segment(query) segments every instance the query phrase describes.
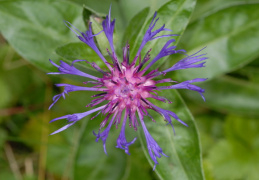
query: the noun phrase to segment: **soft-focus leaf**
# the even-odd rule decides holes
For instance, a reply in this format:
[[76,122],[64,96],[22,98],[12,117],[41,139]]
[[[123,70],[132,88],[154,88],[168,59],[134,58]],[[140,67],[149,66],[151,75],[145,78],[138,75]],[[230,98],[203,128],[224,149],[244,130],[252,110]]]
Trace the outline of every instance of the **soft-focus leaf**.
[[206,113],[201,113],[201,115],[196,115],[195,117],[195,121],[197,125],[200,136],[202,151],[203,156],[206,156],[211,149],[218,140],[224,136],[223,125],[224,123],[223,118],[225,118],[221,116],[216,113],[210,113],[204,114]]
[[82,10],[83,9],[71,3],[63,1],[34,2],[18,1],[7,1],[5,2],[0,2],[0,29],[2,34],[20,55],[38,67],[45,70],[54,70],[53,66],[49,63],[48,59],[51,58],[55,61],[57,57],[54,52],[57,47],[69,41],[75,40],[75,34],[64,25],[63,20],[69,21],[79,29],[83,27],[83,23],[80,17]]
[[25,123],[20,133],[20,136],[19,136],[23,142],[27,145],[31,147],[36,151],[39,151],[40,146],[41,134],[41,133],[42,127],[44,124],[42,123],[43,121],[44,116],[41,114],[37,114],[37,116],[32,116],[30,120]]
[[251,4],[249,5],[240,5],[224,9],[209,16],[199,20],[189,26],[181,40],[182,45],[187,51],[189,55],[190,55],[205,47],[208,47],[200,53],[207,53],[207,57],[209,57],[206,64],[206,68],[189,69],[185,70],[177,71],[177,75],[183,79],[193,79],[193,77],[199,77],[212,78],[241,67],[253,60],[259,55],[259,14],[258,7],[259,9],[259,4]]
[[149,8],[146,8],[144,9],[133,17],[130,22],[126,29],[123,39],[122,44],[122,46],[125,46],[126,41],[127,42],[131,45],[133,45],[135,43],[136,39],[138,36],[140,32],[139,32],[143,26],[144,23],[147,18],[149,12]]
[[188,97],[197,102],[199,102],[212,108],[216,110],[219,110],[223,112],[229,112],[246,115],[259,115],[259,105],[258,100],[259,102],[259,86],[255,84],[243,80],[239,80],[235,78],[226,77],[222,77],[205,83],[200,86],[205,89],[206,93],[205,94],[206,102],[204,102],[198,97],[193,94],[189,94],[185,93]]
[[7,139],[7,132],[3,129],[0,127],[0,170],[1,168],[0,175],[0,179],[14,180],[15,178],[15,177],[11,171],[8,163],[6,160],[4,149],[4,146]]
[[8,103],[10,101],[11,97],[10,91],[7,84],[2,78],[1,76],[0,78],[0,88],[1,86],[0,91],[0,108],[1,108],[5,107]]
[[[96,52],[89,47],[89,46],[84,43],[80,42],[75,42],[77,43],[69,43],[61,46],[56,49],[56,53],[64,59],[62,60],[67,60],[70,65],[72,60],[86,60],[91,63],[91,62],[95,62],[98,66],[105,69],[107,66],[101,61],[99,56],[95,53]],[[102,73],[98,73],[91,65],[86,63],[87,62],[78,62],[74,64],[75,66],[76,67],[84,72],[88,72],[87,73],[98,77]],[[80,77],[73,76],[69,77],[70,79],[74,79],[78,80],[79,78]],[[83,82],[84,80],[80,81]]]
[[[159,20],[154,28],[160,28],[164,23],[166,28],[173,30],[173,32],[168,31],[158,34],[160,35],[167,34],[171,33],[181,35],[184,31],[188,23],[191,14],[194,8],[195,4],[195,0],[179,0],[175,1],[171,1],[162,6],[157,12],[157,17]],[[129,39],[130,48],[130,53],[132,60],[136,54],[141,43],[145,33],[148,28],[153,17],[153,15],[145,22],[146,17],[147,9],[145,9],[133,18],[129,24],[123,39]],[[151,54],[151,58],[156,56],[164,45],[167,40],[174,38],[177,40],[174,44],[178,44],[177,43],[179,39],[179,35],[175,37],[163,38],[163,40],[160,39],[149,42],[147,44],[142,51],[142,55],[143,57],[148,50],[152,48]],[[158,66],[164,63],[165,59],[159,61],[154,65]],[[130,34],[134,31],[138,33],[133,36]],[[132,30],[132,28],[135,29],[136,30]]]
[[12,180],[16,180],[16,179],[14,175],[9,168],[7,164],[6,167],[2,167],[1,169],[0,176],[1,179]]
[[77,42],[75,43],[69,43],[61,46],[56,49],[56,53],[62,57],[68,60],[75,60],[77,59],[86,60],[90,62],[92,61],[96,61],[96,59],[99,59],[98,55],[88,46],[85,43],[81,42]]
[[37,75],[30,67],[31,66],[26,66],[27,62],[20,57],[8,44],[4,46],[0,46],[1,49],[0,54],[0,85],[1,89],[0,98],[0,107],[4,108],[9,107],[19,101],[20,104],[27,105],[28,101],[31,103],[37,103],[43,98],[39,95],[42,91],[42,78],[39,79]]
[[97,123],[88,120],[86,128],[82,127],[79,133],[78,145],[75,152],[75,162],[73,167],[74,169],[74,179],[83,180],[85,179],[85,175],[87,174],[88,179],[110,179],[114,180],[118,179],[118,180],[122,178],[125,171],[126,161],[126,156],[122,150],[115,148],[116,144],[116,136],[114,133],[114,126],[109,134],[106,145],[108,156],[104,153],[101,140],[97,143],[95,140],[95,136],[93,135],[93,131],[98,132],[100,120],[99,118],[94,120],[99,122]]
[[259,158],[259,133],[258,129],[259,127],[259,123],[258,118],[254,119],[245,117],[240,117],[232,115],[233,116],[229,115],[226,120],[225,127],[224,126],[225,134],[225,135],[227,139],[233,147],[233,150],[237,156],[241,159],[246,158],[246,157],[243,152],[249,152]]
[[[74,160],[74,147],[78,140],[78,136],[79,126],[83,122],[79,122],[67,130],[62,132],[48,137],[49,141],[48,145],[47,162],[47,167],[48,171],[57,175],[64,177],[71,177],[73,171],[72,164]],[[77,113],[86,111],[86,106],[90,101],[90,96],[94,93],[90,92],[71,92],[65,100],[62,98],[52,107],[51,111],[54,116],[53,118],[59,117],[68,114]],[[49,125],[50,130],[49,133],[51,133],[63,126],[67,124],[66,120],[54,122]],[[61,83],[72,83],[66,80]],[[88,121],[88,119],[86,118],[81,121]]]
[[[201,163],[201,156],[199,139],[197,129],[193,118],[183,101],[177,92],[171,90],[166,97],[174,102],[172,104],[162,103],[156,103],[156,105],[164,109],[170,110],[176,113],[179,117],[179,118],[189,125],[187,127],[183,125],[178,122],[173,122],[176,134],[174,135],[172,127],[170,125],[166,126],[166,122],[163,121],[163,117],[157,114],[152,115],[156,122],[157,123],[152,122],[150,119],[146,119],[145,122],[147,128],[151,134],[163,150],[164,153],[170,157],[161,157],[161,159],[158,159],[159,165],[157,165],[155,171],[158,175],[160,179],[168,180],[175,179],[179,179],[183,180],[188,179],[204,179],[203,174]],[[142,132],[140,137],[142,142],[143,149],[151,165],[155,165],[149,156],[145,138]]]
[[[4,144],[7,138],[7,134],[5,130],[1,128],[0,129],[0,152],[1,152],[4,146]],[[1,154],[0,156],[1,158]]]
[[137,176],[138,179],[149,180],[157,178],[156,174],[153,171],[152,173],[152,169],[146,158],[144,154],[141,146],[139,141],[138,139],[135,143],[137,144],[133,145],[138,147],[134,147],[130,148],[130,156],[127,156],[126,159],[127,162],[126,163],[125,173],[122,179],[125,180],[135,180]]
[[259,85],[259,67],[258,67],[251,65],[249,66],[247,66],[237,71],[237,73],[244,76],[248,78],[250,82],[254,83]]
[[197,4],[193,13],[191,21],[194,21],[205,16],[213,13],[221,9],[222,9],[233,6],[241,4],[243,4],[258,3],[259,1],[257,0],[220,0],[212,1],[214,0],[198,0],[197,3]]
[[235,116],[229,116],[225,125],[225,132],[227,140],[221,140],[212,150],[209,155],[207,160],[211,164],[212,168],[213,174],[217,179],[243,179],[248,180],[257,179],[258,175],[259,175],[258,171],[259,165],[258,166],[259,152],[259,135],[258,131],[259,123],[258,119],[250,119],[246,117],[244,118],[239,117]]

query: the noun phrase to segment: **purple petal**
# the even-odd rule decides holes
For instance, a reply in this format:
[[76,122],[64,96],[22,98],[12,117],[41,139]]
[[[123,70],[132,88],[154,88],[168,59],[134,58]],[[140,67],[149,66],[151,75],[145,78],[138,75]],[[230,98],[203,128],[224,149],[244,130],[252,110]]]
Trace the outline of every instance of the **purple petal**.
[[161,86],[156,88],[156,90],[171,89],[187,89],[199,92],[199,93],[202,97],[205,102],[205,99],[202,93],[206,92],[205,91],[205,90],[195,85],[189,83],[198,82],[199,82],[207,80],[207,78],[195,78],[197,79],[189,80],[173,85],[169,86]]
[[[77,28],[67,21],[65,21],[66,26],[75,33],[80,40],[85,43],[95,51],[102,60],[107,66],[111,71],[112,69],[110,65],[109,65],[107,61],[102,54],[98,48],[95,43],[94,36],[95,36],[102,32],[102,31],[96,34],[93,34],[92,31],[91,22],[89,23],[89,27],[87,31],[84,33],[78,30]],[[81,35],[80,35],[73,30],[73,28],[77,30]]]
[[93,109],[92,110],[81,113],[71,114],[72,115],[67,115],[60,117],[54,119],[50,121],[50,123],[55,121],[63,119],[67,119],[70,123],[66,125],[54,132],[49,135],[52,135],[58,133],[66,129],[74,124],[74,123],[87,116],[90,114],[91,114],[104,108],[106,106],[104,105],[97,108]]
[[173,129],[173,126],[171,118],[172,117],[182,124],[188,127],[188,125],[179,118],[174,112],[160,108],[157,106],[156,106],[150,102],[148,100],[147,102],[148,104],[153,107],[155,111],[162,115],[164,118],[172,127]]
[[204,64],[207,62],[202,62],[207,59],[209,58],[205,57],[202,57],[207,54],[203,54],[195,56],[197,54],[204,49],[206,48],[204,48],[200,50],[194,54],[190,56],[187,55],[187,57],[179,61],[170,68],[162,72],[168,73],[166,72],[168,72],[176,70],[192,68],[196,68],[205,67]]
[[173,39],[172,39],[168,41],[161,50],[155,58],[144,68],[143,72],[147,71],[155,62],[163,57],[167,56],[181,52],[186,52],[183,50],[175,50],[176,46],[168,46],[172,43],[176,41]]
[[164,35],[159,36],[155,37],[157,34],[163,31],[169,31],[169,29],[165,28],[165,25],[161,26],[159,29],[152,31],[156,24],[156,22],[157,22],[159,18],[158,18],[155,20],[157,13],[156,11],[151,22],[148,29],[147,30],[143,38],[142,42],[136,55],[132,63],[133,65],[135,64],[137,59],[140,55],[140,53],[147,42],[155,39],[166,37],[173,36],[178,36],[174,34]]
[[111,19],[111,8],[110,6],[109,12],[108,16],[107,14],[105,21],[104,19],[102,23],[103,30],[109,42],[112,52],[115,53],[113,42],[113,36],[115,24],[115,18],[112,22]]
[[48,73],[49,74],[68,74],[81,76],[89,78],[96,80],[98,80],[101,78],[98,78],[89,74],[83,72],[79,70],[73,66],[74,63],[80,61],[85,61],[83,60],[74,60],[72,63],[72,65],[70,65],[64,62],[65,61],[60,61],[60,66],[59,66],[53,62],[53,61],[49,59],[49,60],[53,65],[57,67],[60,72]]
[[60,87],[65,86],[64,91],[60,94],[54,96],[53,98],[53,102],[49,107],[49,109],[52,108],[55,103],[59,100],[61,96],[65,99],[65,95],[69,93],[69,92],[76,91],[107,91],[107,89],[103,88],[86,87],[77,86],[68,84],[56,84],[57,87]]
[[127,110],[125,113],[124,119],[122,125],[120,134],[117,140],[117,146],[115,147],[122,149],[124,149],[126,154],[130,155],[129,150],[129,146],[135,142],[137,138],[134,138],[132,141],[128,142],[127,142],[125,134],[125,127],[127,119],[128,113],[127,115]]
[[138,111],[139,116],[142,127],[146,138],[147,146],[149,153],[149,154],[151,158],[154,162],[155,164],[153,169],[153,171],[158,163],[157,161],[157,157],[160,158],[161,156],[162,155],[168,157],[168,156],[163,153],[162,149],[153,138],[148,131],[145,125],[142,114]]
[[51,135],[53,135],[65,130],[71,126],[75,124],[76,120],[75,122],[70,123],[57,130],[50,134]]
[[106,128],[103,132],[100,132],[100,128],[97,135],[93,130],[93,133],[96,137],[96,142],[98,142],[100,138],[101,138],[101,139],[103,142],[103,146],[105,154],[107,155],[106,146],[106,140],[109,134],[109,133],[111,126],[112,125],[114,120],[116,116],[116,114],[114,114],[114,115],[110,121],[110,122]]

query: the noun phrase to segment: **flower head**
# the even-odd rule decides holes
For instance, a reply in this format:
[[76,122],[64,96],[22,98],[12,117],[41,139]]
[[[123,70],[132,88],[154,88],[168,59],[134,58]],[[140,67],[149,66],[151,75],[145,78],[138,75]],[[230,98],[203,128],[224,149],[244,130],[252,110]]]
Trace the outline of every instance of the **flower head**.
[[[157,80],[153,79],[172,71],[190,68],[197,68],[204,67],[204,62],[207,58],[203,54],[197,55],[200,51],[190,56],[186,55],[184,50],[176,50],[176,46],[169,46],[176,40],[172,39],[167,41],[158,54],[156,54],[152,60],[150,54],[151,49],[147,52],[143,59],[140,58],[142,50],[146,43],[159,38],[177,36],[176,34],[158,35],[162,31],[172,31],[164,26],[154,30],[157,20],[155,14],[144,36],[138,51],[134,58],[130,61],[129,54],[129,45],[127,44],[123,49],[123,56],[121,61],[116,54],[113,43],[113,35],[115,24],[115,20],[111,21],[111,13],[109,12],[102,24],[103,30],[97,34],[92,34],[91,22],[89,25],[89,30],[82,32],[65,20],[65,24],[76,34],[79,39],[93,49],[106,65],[109,70],[104,70],[94,63],[91,63],[85,60],[76,60],[70,65],[60,60],[60,66],[49,60],[53,65],[57,67],[59,72],[48,74],[68,74],[80,76],[91,79],[90,83],[94,84],[94,87],[78,86],[67,84],[56,84],[57,87],[63,86],[65,91],[53,97],[53,102],[50,106],[50,109],[61,97],[65,98],[65,95],[73,91],[99,91],[101,92],[91,97],[95,97],[87,107],[91,107],[96,106],[101,103],[106,102],[105,104],[94,109],[81,113],[77,113],[70,115],[66,115],[52,120],[51,122],[62,119],[68,119],[68,124],[51,134],[58,133],[66,129],[85,117],[93,113],[98,112],[92,119],[101,113],[106,115],[99,128],[98,133],[92,132],[96,137],[96,141],[102,140],[105,153],[107,154],[106,147],[106,140],[113,124],[117,127],[121,124],[121,128],[116,147],[125,150],[125,153],[129,154],[129,146],[135,142],[136,138],[128,142],[125,133],[125,127],[127,123],[136,130],[141,125],[145,135],[149,154],[155,164],[154,168],[158,164],[157,157],[166,156],[162,149],[157,143],[148,131],[145,125],[144,116],[149,116],[151,120],[155,121],[148,111],[152,110],[162,115],[165,120],[173,127],[173,123],[172,118],[184,125],[187,126],[174,112],[160,108],[148,100],[151,98],[165,102],[171,103],[171,101],[158,95],[157,91],[168,89],[185,89],[197,91],[205,101],[203,94],[205,90],[191,83],[203,81],[207,79],[198,78],[178,83],[170,79],[161,79]],[[157,61],[163,57],[172,55],[177,53],[181,53],[187,56],[168,69],[161,71],[157,69],[149,71],[150,67]],[[113,63],[108,62],[95,44],[94,37],[103,32],[104,32],[109,42],[111,52],[107,49]],[[84,61],[90,64],[96,70],[102,74],[102,77],[97,77],[78,70],[73,64],[79,61]],[[161,83],[173,83],[173,85],[165,86],[157,86]],[[139,59],[139,63],[137,65],[137,59]],[[151,61],[147,64],[150,59]]]

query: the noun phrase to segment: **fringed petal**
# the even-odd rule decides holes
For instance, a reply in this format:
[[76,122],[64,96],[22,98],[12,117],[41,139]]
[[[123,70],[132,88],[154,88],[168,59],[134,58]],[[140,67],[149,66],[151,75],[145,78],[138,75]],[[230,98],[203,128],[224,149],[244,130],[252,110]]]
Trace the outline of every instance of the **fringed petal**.
[[63,119],[68,119],[66,120],[70,123],[66,125],[54,132],[49,135],[52,135],[58,133],[66,129],[71,126],[76,122],[89,115],[90,114],[91,114],[104,108],[105,106],[106,105],[102,106],[101,106],[97,108],[93,109],[92,110],[81,113],[71,114],[72,115],[67,115],[60,117],[54,119],[50,121],[50,123],[55,121]]
[[153,138],[148,131],[146,127],[144,122],[143,115],[138,111],[139,116],[142,127],[143,130],[146,138],[147,146],[149,154],[151,158],[154,162],[155,164],[153,169],[154,171],[157,164],[158,164],[157,159],[158,158],[156,157],[161,158],[161,155],[168,157],[166,154],[164,154],[162,149]]
[[127,142],[125,134],[125,127],[127,119],[128,113],[127,115],[127,111],[125,111],[125,114],[121,129],[120,134],[117,140],[117,146],[115,147],[125,150],[125,153],[129,155],[130,155],[129,150],[129,146],[135,142],[137,138],[134,138],[132,141],[128,142]]

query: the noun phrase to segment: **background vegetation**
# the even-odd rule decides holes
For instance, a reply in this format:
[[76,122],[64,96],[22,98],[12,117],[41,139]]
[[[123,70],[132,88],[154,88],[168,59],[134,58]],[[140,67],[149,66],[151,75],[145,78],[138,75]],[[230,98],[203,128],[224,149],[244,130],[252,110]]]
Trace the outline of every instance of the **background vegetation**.
[[[54,0],[0,0],[0,7],[0,180],[29,180],[38,179],[59,180],[72,179],[79,180],[92,179],[96,180],[169,179],[183,180],[187,179],[202,180],[256,180],[259,176],[259,24],[259,0],[253,0],[165,0]],[[57,82],[77,84],[83,81],[70,76],[54,76],[46,75],[47,72],[56,71],[49,62],[49,58],[56,62],[61,59],[70,62],[75,59],[86,59],[90,61],[100,62],[94,52],[78,40],[73,33],[63,24],[63,20],[67,20],[83,31],[92,20],[95,33],[99,30],[102,17],[107,14],[110,4],[112,4],[112,17],[116,19],[116,31],[115,40],[117,51],[120,55],[123,47],[128,40],[133,57],[153,13],[158,10],[159,25],[166,23],[166,27],[181,35],[175,39],[179,49],[185,49],[191,54],[203,48],[209,58],[206,69],[184,70],[165,75],[179,81],[196,78],[210,78],[206,82],[198,85],[206,89],[206,102],[202,102],[200,96],[194,92],[180,91],[169,91],[161,95],[170,97],[172,104],[156,103],[161,107],[174,111],[189,127],[185,127],[175,122],[176,135],[174,135],[172,129],[165,124],[160,116],[156,116],[156,123],[146,121],[150,132],[170,158],[161,158],[155,171],[152,171],[153,165],[147,154],[146,146],[141,129],[137,133],[128,128],[127,132],[129,139],[138,136],[137,141],[130,148],[131,155],[127,156],[123,151],[115,148],[119,130],[113,127],[107,142],[108,157],[104,154],[101,142],[96,143],[92,131],[97,130],[103,116],[91,121],[89,116],[64,132],[49,137],[49,134],[66,123],[65,121],[49,124],[50,119],[67,114],[86,111],[85,105],[90,102],[92,93],[80,92],[70,94],[66,100],[61,100],[52,110],[48,110],[53,96],[63,90],[53,86]],[[182,57],[173,56],[157,64],[162,69],[171,65]],[[159,40],[148,44],[148,48],[153,48],[152,55],[156,54],[166,41]],[[101,35],[96,41],[104,54],[108,43]],[[88,65],[80,64],[79,68],[93,73]]]

